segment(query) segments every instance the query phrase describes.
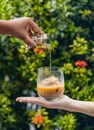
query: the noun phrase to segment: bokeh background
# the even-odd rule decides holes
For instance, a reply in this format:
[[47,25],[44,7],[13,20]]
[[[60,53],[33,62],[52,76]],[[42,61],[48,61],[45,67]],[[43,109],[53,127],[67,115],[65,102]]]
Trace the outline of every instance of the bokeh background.
[[[52,66],[58,66],[62,68],[64,72],[65,80],[65,94],[74,99],[82,100],[87,101],[94,101],[94,0],[79,0],[75,1],[71,0],[33,0],[35,1],[29,0],[0,0],[0,19],[4,19],[6,20],[25,16],[30,17],[36,22],[45,33],[47,33],[50,39],[49,43],[51,44],[52,60]],[[94,118],[84,114],[78,113],[69,112],[61,110],[47,109],[37,105],[33,104],[22,103],[18,103],[14,100],[19,96],[37,96],[36,90],[36,86],[37,72],[38,68],[42,66],[48,66],[50,61],[49,58],[49,49],[42,53],[37,53],[32,50],[26,48],[26,44],[22,41],[16,38],[3,35],[0,35],[0,130],[61,130],[94,130]]]

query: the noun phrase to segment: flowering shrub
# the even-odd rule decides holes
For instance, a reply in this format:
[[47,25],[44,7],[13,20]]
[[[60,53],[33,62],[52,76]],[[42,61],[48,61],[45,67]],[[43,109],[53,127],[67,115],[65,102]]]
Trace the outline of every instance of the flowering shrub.
[[75,66],[80,67],[80,68],[87,67],[88,66],[87,62],[82,60],[79,60],[75,62]]
[[33,124],[42,124],[43,122],[43,116],[41,115],[36,115],[32,121]]
[[[50,118],[49,120],[48,113],[45,109],[38,109],[37,112],[33,112],[33,116],[31,120],[32,120],[32,123],[36,126],[38,127],[36,128],[41,128],[41,130],[49,130],[50,129],[52,124],[52,120]],[[32,112],[31,113],[32,115]]]
[[67,130],[71,130],[75,129],[76,125],[74,124],[76,124],[76,120],[74,115],[73,114],[69,114],[64,116],[62,115],[63,116],[59,115],[56,115],[53,119],[49,119],[48,114],[48,113],[44,108],[42,109],[38,109],[36,112],[31,112],[31,115],[33,113],[32,122],[36,127],[41,129],[42,130],[55,130],[60,129],[60,130],[64,129]]
[[[20,1],[18,0],[14,1],[10,0],[0,0],[0,19],[10,19],[25,16],[32,17],[44,32],[47,33],[50,39],[51,51],[52,58],[51,61],[52,66],[58,66],[62,68],[64,72],[65,82],[65,94],[72,98],[82,100],[90,101],[94,101],[94,34],[94,0],[80,0],[76,1],[70,0],[44,0],[46,1],[40,0],[24,0]],[[94,122],[92,117],[89,117],[83,114],[71,113],[62,110],[52,110],[48,109],[42,110],[44,109],[37,110],[38,106],[29,105],[24,103],[20,104],[15,101],[16,97],[23,96],[37,96],[36,90],[37,72],[38,68],[42,66],[49,66],[50,61],[49,57],[50,55],[48,50],[42,50],[39,48],[32,50],[26,47],[25,43],[17,38],[4,36],[5,35],[0,35],[0,100],[1,98],[0,105],[0,129],[3,130],[20,130],[29,130],[29,123],[31,122],[35,125],[36,129],[45,130],[53,130],[57,129],[70,130],[80,130],[78,129],[87,130],[94,130]]]

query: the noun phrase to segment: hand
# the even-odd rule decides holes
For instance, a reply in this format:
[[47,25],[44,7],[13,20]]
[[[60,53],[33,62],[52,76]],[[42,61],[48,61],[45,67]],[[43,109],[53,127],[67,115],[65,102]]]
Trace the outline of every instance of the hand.
[[61,109],[73,112],[77,112],[86,114],[87,115],[94,116],[94,102],[86,101],[81,101],[72,99],[65,95],[62,95],[62,96],[59,100],[55,101],[50,101],[44,100],[39,97],[18,97],[16,100],[16,101],[21,102],[28,102],[36,104],[49,108],[57,109]]
[[84,101],[76,100],[72,99],[65,95],[62,95],[62,96],[59,100],[55,101],[50,101],[44,100],[39,97],[18,97],[16,100],[16,101],[21,102],[27,102],[36,104],[49,108],[57,109],[61,109],[73,112],[77,112],[86,114],[87,115],[94,116],[94,102],[92,101]]
[[39,97],[19,97],[15,100],[18,102],[27,102],[36,104],[49,108],[57,109],[61,109],[65,110],[72,111],[72,107],[71,102],[72,104],[72,99],[71,99],[67,96],[63,95],[59,100],[55,101],[49,101],[42,99]]
[[28,45],[32,48],[36,46],[33,40],[32,41],[32,36],[31,29],[35,34],[37,36],[44,34],[43,30],[42,32],[41,30],[38,26],[32,19],[27,17],[22,17],[24,18],[19,18],[12,20],[9,21],[12,27],[12,31],[13,30],[11,34],[16,37],[20,38],[21,39]]
[[32,39],[32,33],[33,31],[34,35],[39,36],[44,34],[43,30],[42,32],[41,30],[38,26],[31,18],[27,17],[21,17],[23,18],[18,18],[11,20],[0,20],[0,33],[3,34],[10,35],[18,38],[22,40],[28,45],[32,48],[34,48],[36,45]]

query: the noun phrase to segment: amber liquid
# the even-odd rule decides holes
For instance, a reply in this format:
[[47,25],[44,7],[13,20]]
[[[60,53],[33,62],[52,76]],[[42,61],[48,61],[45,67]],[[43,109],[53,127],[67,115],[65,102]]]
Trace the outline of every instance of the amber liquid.
[[37,85],[37,91],[39,96],[45,98],[43,99],[52,100],[58,98],[60,98],[64,92],[64,86],[55,86],[51,87],[53,86],[49,87],[44,86],[44,87],[39,85],[38,87]]

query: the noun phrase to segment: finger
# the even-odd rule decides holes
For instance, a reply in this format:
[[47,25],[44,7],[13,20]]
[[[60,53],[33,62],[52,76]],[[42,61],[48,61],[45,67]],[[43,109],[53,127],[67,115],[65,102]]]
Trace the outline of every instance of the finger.
[[15,99],[17,100],[15,101],[20,102],[26,102],[32,98],[33,97],[19,97]]
[[41,35],[45,34],[44,33],[35,22],[31,19],[30,24],[31,25],[31,29],[35,32],[37,36]]
[[32,49],[36,47],[36,46],[35,42],[31,39],[29,35],[28,35],[25,40],[26,44],[31,48],[32,48]]
[[27,32],[30,38],[32,38],[32,34],[30,30],[27,31],[29,32]]
[[15,101],[20,102],[27,102],[32,103],[46,107],[51,108],[51,104],[53,104],[49,101],[44,100],[39,97],[19,97],[15,99],[17,100]]
[[15,101],[22,102],[27,102],[32,103],[41,104],[43,101],[38,97],[19,97],[15,99],[17,100]]

